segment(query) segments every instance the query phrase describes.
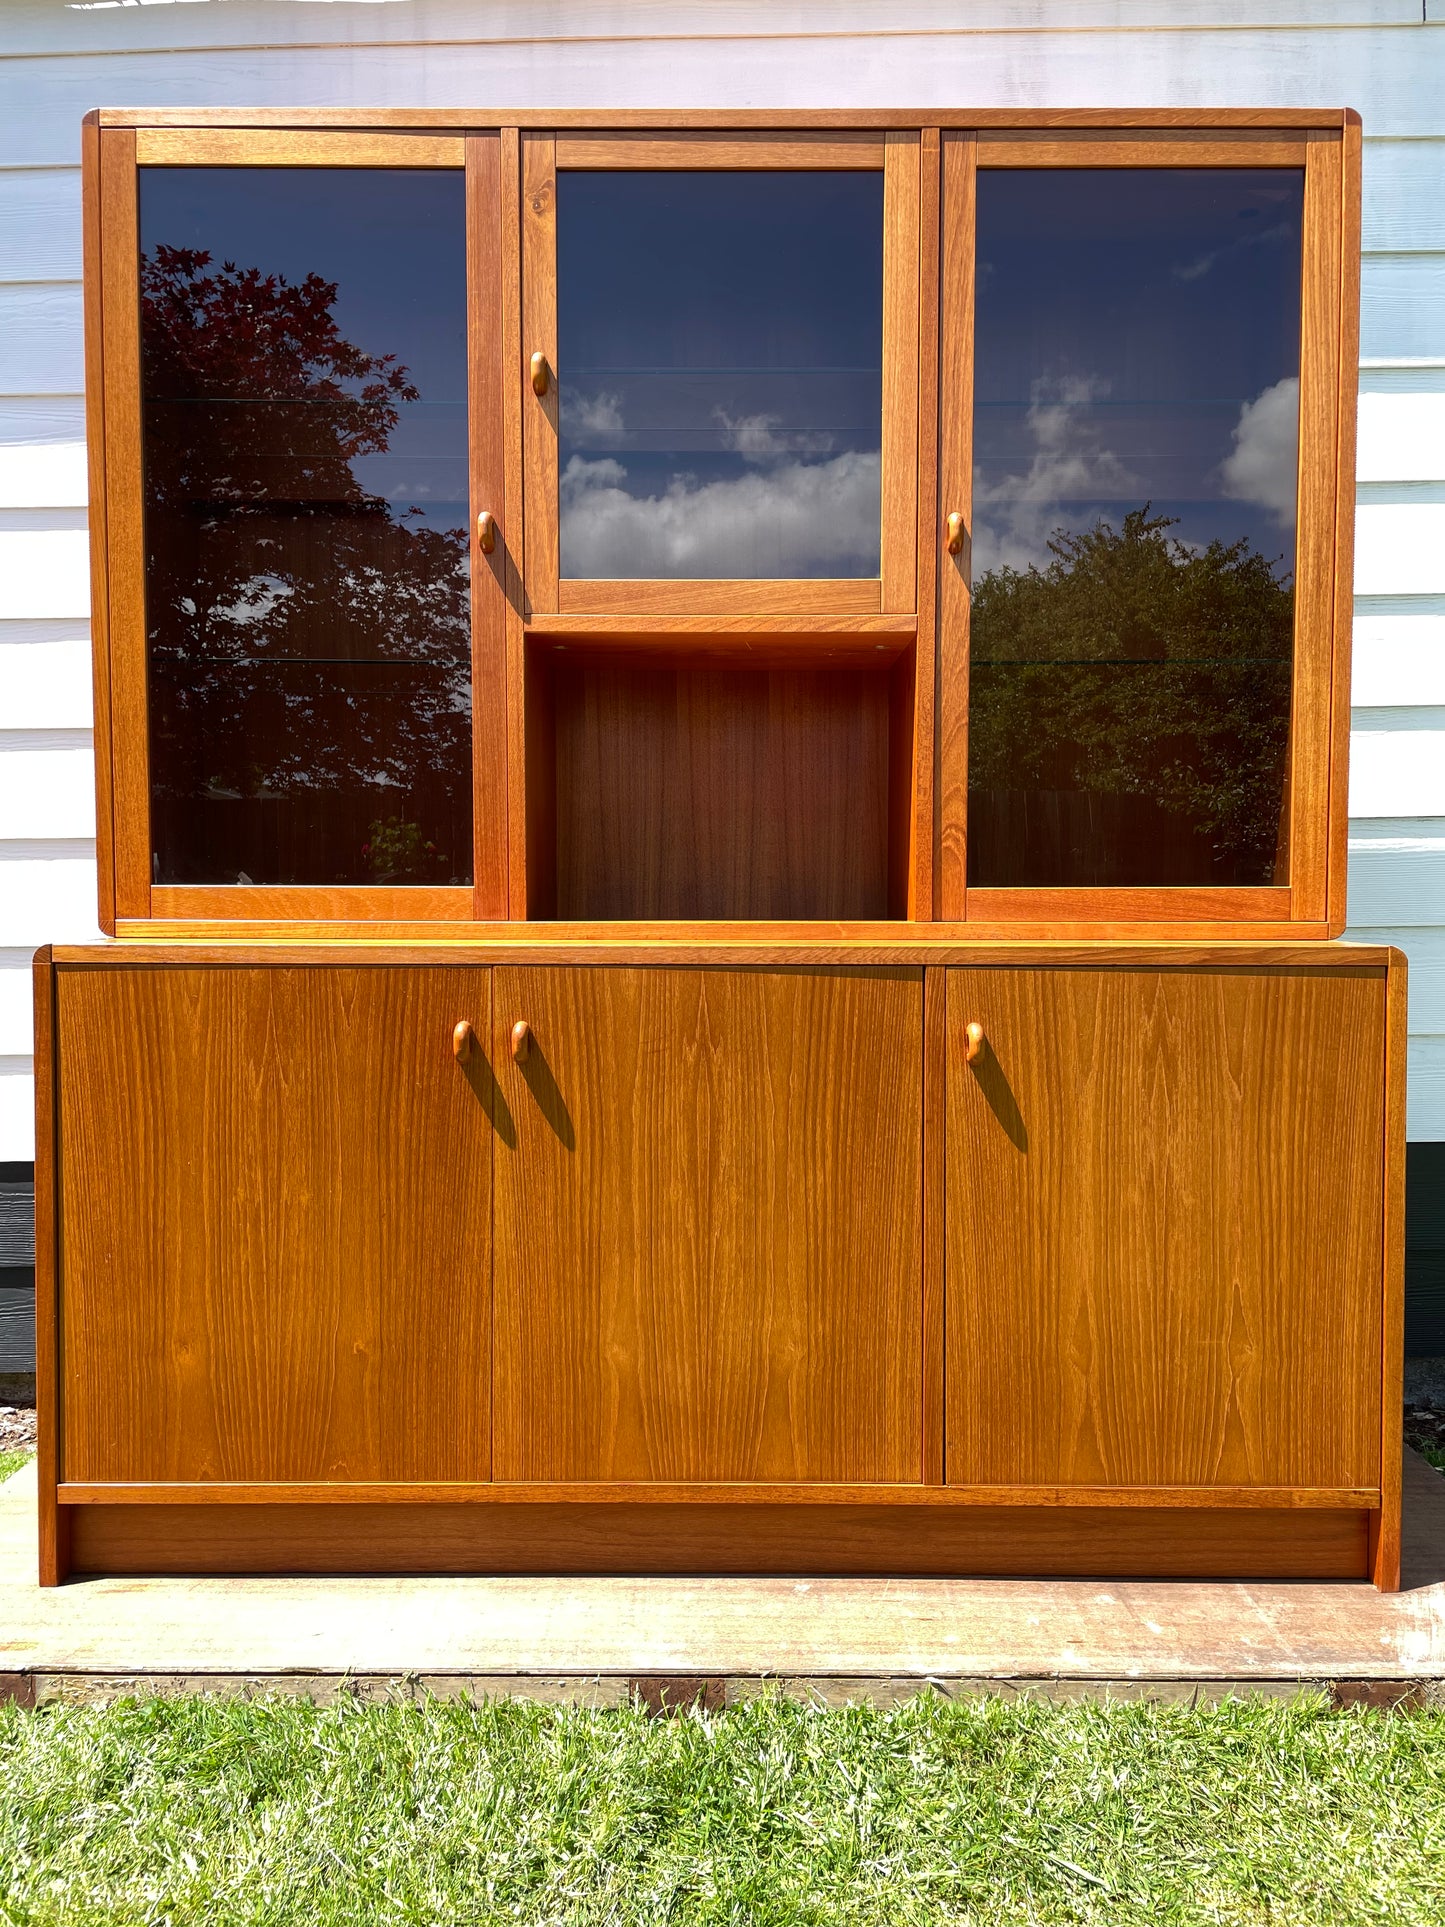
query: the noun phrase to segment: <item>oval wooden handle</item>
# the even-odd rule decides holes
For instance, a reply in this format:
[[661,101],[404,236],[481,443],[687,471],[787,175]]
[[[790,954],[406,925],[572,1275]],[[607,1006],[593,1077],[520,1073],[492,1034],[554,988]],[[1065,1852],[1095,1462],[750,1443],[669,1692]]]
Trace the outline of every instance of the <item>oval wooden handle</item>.
[[976,1021],[966,1025],[966,1061],[971,1063],[977,1061],[983,1052],[985,1041],[984,1027]]
[[483,510],[477,516],[477,530],[479,546],[482,553],[489,554],[494,553],[496,542],[496,521],[492,512]]
[[537,351],[530,356],[530,378],[533,391],[539,396],[546,395],[549,386],[550,372],[547,358],[543,352]]
[[511,1033],[511,1053],[514,1061],[522,1063],[528,1056],[531,1035],[529,1023],[524,1019],[520,1019],[513,1025]]
[[964,536],[964,516],[958,512],[950,512],[946,520],[946,546],[948,553],[956,555],[962,551]]
[[469,1020],[463,1019],[457,1023],[454,1029],[452,1042],[454,1054],[458,1062],[464,1064],[470,1059],[475,1033]]

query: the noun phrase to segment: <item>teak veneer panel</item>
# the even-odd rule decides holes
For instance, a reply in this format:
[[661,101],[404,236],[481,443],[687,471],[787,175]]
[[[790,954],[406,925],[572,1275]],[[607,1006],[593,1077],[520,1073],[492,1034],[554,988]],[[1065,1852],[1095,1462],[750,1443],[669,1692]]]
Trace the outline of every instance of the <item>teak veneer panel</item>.
[[116,1574],[465,1573],[727,1573],[1211,1578],[1362,1579],[1366,1569],[1365,1512],[1211,1512],[1000,1510],[850,1506],[460,1506],[87,1506],[72,1509],[75,1570]]
[[890,847],[890,822],[907,816],[889,800],[906,797],[911,759],[891,745],[893,711],[911,708],[911,678],[902,686],[885,669],[740,668],[703,659],[653,663],[569,653],[549,659],[547,708],[552,724],[554,796],[547,799],[555,829],[555,914],[581,920],[733,917],[881,918],[902,907],[907,848]]
[[[503,967],[494,971],[493,1050],[503,1104],[495,1171],[495,1332],[494,1477],[507,1481],[918,1481],[921,1473],[921,971],[576,970]],[[526,1058],[514,1063],[509,1040],[518,1019],[532,1030]]]
[[[948,982],[948,1478],[963,1483],[1372,1487],[1380,1484],[1385,981],[1371,972],[1154,971],[1143,964],[1123,970],[951,970]],[[983,1024],[986,1048],[974,1065],[965,1061],[965,1025]]]
[[58,979],[62,1476],[73,1480],[484,1479],[488,1476],[490,1084],[478,1052],[464,1072],[453,1055],[452,1030],[462,1016],[487,1035],[489,975],[462,968],[409,972],[311,969],[67,970]]

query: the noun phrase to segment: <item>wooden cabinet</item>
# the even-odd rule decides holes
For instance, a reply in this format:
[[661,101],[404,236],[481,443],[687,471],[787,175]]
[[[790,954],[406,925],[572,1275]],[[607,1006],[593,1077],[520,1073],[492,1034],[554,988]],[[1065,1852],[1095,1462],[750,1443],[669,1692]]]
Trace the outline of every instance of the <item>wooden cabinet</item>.
[[681,950],[642,965],[575,945],[470,947],[448,962],[428,947],[206,954],[152,943],[66,952],[39,968],[41,1144],[38,1261],[45,1572],[178,1570],[651,1570],[900,1571],[1395,1578],[1398,1558],[1402,965],[1380,950],[965,947],[840,964],[733,945],[704,962]]
[[[947,973],[947,1479],[979,1486],[1232,1489],[1276,1487],[1295,1496],[1381,1486],[1386,984],[1374,970],[1161,969],[1139,959],[1115,968],[953,969]],[[984,1048],[968,1062],[968,1024],[982,1025]]]
[[[494,1473],[500,1481],[911,1482],[922,1478],[921,1173],[923,987],[921,970],[514,968],[494,972],[493,1049],[502,1095],[496,1169]],[[513,1059],[513,1026],[530,1027],[524,1054]]]
[[489,1468],[489,1264],[492,1134],[484,1082],[463,1072],[452,1052],[453,1027],[464,1016],[485,1036],[490,984],[486,970],[146,966],[66,970],[56,982],[62,1468],[67,1481],[135,1482],[457,1480],[486,1478]]

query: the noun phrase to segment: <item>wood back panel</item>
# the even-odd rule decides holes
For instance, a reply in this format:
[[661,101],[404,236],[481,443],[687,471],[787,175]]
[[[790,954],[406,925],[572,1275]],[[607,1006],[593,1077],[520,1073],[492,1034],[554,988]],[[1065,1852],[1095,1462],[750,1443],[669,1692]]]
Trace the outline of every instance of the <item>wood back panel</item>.
[[411,971],[239,968],[65,969],[58,972],[62,1477],[137,1480],[472,1479],[488,1477],[490,1082],[480,1051],[464,1071],[453,1056],[452,1027],[467,1016],[483,1040],[489,1029],[489,973],[462,968]]
[[[1380,1438],[1385,985],[1379,972],[1161,971],[1141,966],[1122,970],[952,970],[947,985],[948,1117],[948,1479],[961,1483],[1378,1486]],[[987,1044],[974,1065],[964,1061],[968,1022],[982,1022]]]
[[[500,1480],[917,1481],[922,1473],[921,1166],[922,971],[912,970],[776,970],[560,969],[511,966],[494,971],[493,1055],[509,1120],[496,1163],[494,1474]],[[532,1027],[526,1060],[512,1062],[509,1035],[519,1018]]]
[[556,914],[562,918],[639,920],[677,918],[883,918],[906,909],[907,841],[889,828],[906,826],[912,731],[912,686],[884,669],[737,668],[699,660],[650,663],[578,653],[551,658],[550,711],[555,737]]

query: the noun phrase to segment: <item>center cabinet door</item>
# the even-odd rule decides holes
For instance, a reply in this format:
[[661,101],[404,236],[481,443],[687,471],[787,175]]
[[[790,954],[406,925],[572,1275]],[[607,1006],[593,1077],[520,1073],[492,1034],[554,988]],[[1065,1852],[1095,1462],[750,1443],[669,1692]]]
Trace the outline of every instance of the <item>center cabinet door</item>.
[[[921,1176],[923,989],[919,970],[504,968],[493,973],[494,1059],[504,1095],[495,1163],[494,1477],[510,1481],[917,1482],[922,1470]],[[520,1062],[511,1054],[518,1021],[530,1028]]]

